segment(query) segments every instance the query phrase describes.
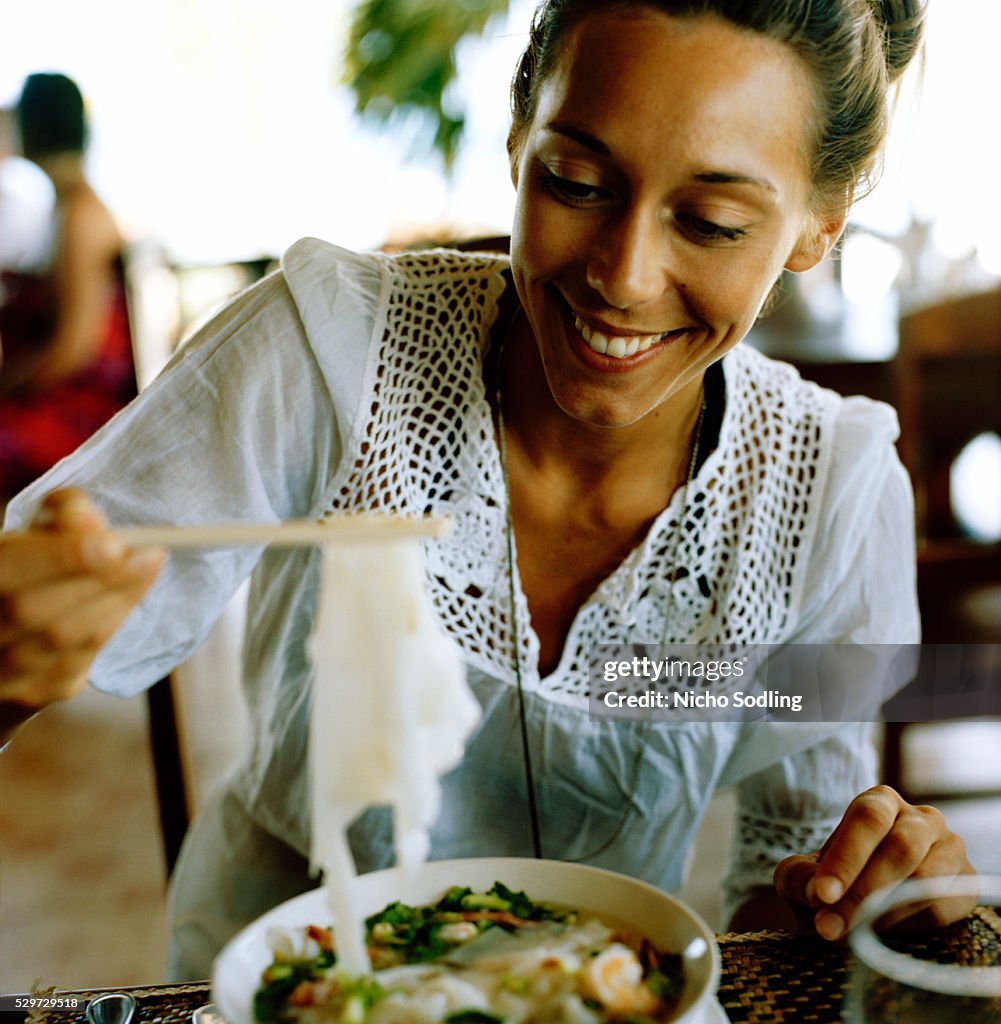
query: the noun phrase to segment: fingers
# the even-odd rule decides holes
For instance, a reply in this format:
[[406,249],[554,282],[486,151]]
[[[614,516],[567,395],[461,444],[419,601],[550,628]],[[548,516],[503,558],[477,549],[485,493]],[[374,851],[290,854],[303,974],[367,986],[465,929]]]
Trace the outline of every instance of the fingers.
[[[885,931],[893,929],[916,930],[943,926],[966,917],[977,904],[976,896],[955,896],[946,898],[910,902],[881,916],[877,923],[878,930]],[[954,878],[959,876],[977,874],[966,858],[965,845],[960,837],[949,832],[943,839],[933,845],[928,855],[911,876],[913,878]]]
[[[787,864],[775,882],[787,899],[798,898],[802,904],[816,909],[814,923],[819,935],[832,941],[844,936],[861,902],[874,891],[911,877],[951,876],[971,870],[961,839],[949,830],[940,811],[933,807],[909,805],[891,788],[880,785],[861,794],[852,803],[819,854],[811,878],[805,864]],[[966,899],[939,900],[924,908],[913,908],[926,919],[943,923],[963,917],[971,907]],[[905,914],[889,922],[896,924]]]
[[30,529],[20,533],[9,533],[0,537],[0,701],[35,710],[72,695],[84,685],[94,657],[149,589],[165,559],[164,552],[153,549],[130,550],[107,533],[104,517],[80,491],[61,491],[49,496],[40,508]]
[[872,892],[912,876],[928,855],[937,838],[946,831],[941,812],[929,807],[910,807],[894,791],[880,787],[859,796],[836,831],[830,847],[818,866],[814,887],[817,898],[833,907],[819,910],[816,920],[818,930],[824,938],[837,939],[846,931],[861,901]]
[[106,569],[120,563],[125,552],[124,546],[118,541],[104,534],[105,519],[81,492],[68,490],[53,493],[41,505],[28,531],[0,535],[0,595],[19,593],[25,588],[70,574]]
[[32,526],[40,528],[72,527],[81,528],[98,528],[106,525],[106,520],[100,511],[83,491],[75,488],[66,488],[52,492],[43,499],[32,521]]
[[0,650],[7,652],[17,648],[17,640],[30,637],[42,656],[95,643],[102,646],[117,629],[123,616],[144,595],[154,577],[123,575],[119,578],[95,574],[67,578],[29,589],[10,598],[3,604],[0,614]]
[[890,833],[905,803],[894,790],[884,786],[878,786],[861,794],[853,800],[842,819],[826,844],[826,848],[819,862],[814,884],[814,893],[821,902],[829,904],[837,903],[856,881],[879,847]]

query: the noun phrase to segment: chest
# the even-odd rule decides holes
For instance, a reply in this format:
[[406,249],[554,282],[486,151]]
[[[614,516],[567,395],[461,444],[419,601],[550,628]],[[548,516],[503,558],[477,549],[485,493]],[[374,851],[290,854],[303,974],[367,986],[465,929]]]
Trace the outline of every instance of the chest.
[[518,570],[532,625],[539,642],[539,672],[543,677],[553,671],[559,662],[570,628],[579,609],[625,558],[641,538],[647,523],[619,529],[589,527],[577,522],[557,521],[516,528]]

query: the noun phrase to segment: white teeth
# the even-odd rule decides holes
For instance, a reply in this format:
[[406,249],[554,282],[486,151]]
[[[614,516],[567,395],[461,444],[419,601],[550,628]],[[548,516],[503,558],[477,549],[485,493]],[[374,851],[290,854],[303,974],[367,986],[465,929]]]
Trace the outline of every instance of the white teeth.
[[575,324],[576,328],[590,348],[595,352],[617,358],[626,358],[640,352],[645,352],[655,343],[661,340],[665,335],[646,335],[629,337],[617,336],[609,337],[594,329],[575,316]]

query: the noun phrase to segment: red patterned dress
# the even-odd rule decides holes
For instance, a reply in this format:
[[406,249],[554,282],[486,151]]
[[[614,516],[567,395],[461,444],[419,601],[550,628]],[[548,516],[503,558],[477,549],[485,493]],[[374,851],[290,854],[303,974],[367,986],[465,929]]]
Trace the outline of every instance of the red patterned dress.
[[[0,395],[0,502],[4,502],[74,450],[136,395],[136,383],[123,278],[119,271],[107,311],[101,346],[89,365],[57,384],[38,389],[27,384]],[[52,279],[48,275],[4,272],[0,292],[0,343],[5,361],[15,362],[43,350],[56,325],[56,295]]]

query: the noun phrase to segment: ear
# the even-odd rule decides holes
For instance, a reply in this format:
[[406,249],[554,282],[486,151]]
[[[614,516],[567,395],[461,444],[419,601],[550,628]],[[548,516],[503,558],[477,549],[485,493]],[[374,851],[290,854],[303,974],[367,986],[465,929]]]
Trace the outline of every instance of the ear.
[[785,264],[787,270],[798,273],[808,270],[823,260],[840,238],[846,222],[847,211],[843,210],[832,214],[811,218],[812,222],[800,237],[796,246]]
[[517,190],[518,186],[520,165],[520,161],[523,145],[523,138],[522,133],[516,133],[513,126],[508,135],[506,145],[509,162],[510,173],[513,186]]

